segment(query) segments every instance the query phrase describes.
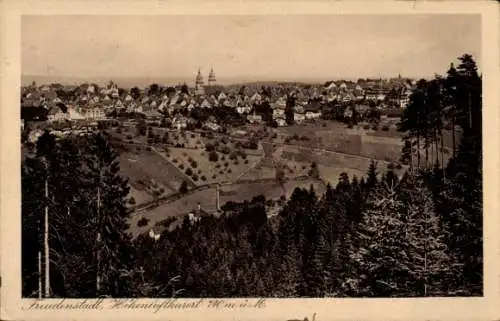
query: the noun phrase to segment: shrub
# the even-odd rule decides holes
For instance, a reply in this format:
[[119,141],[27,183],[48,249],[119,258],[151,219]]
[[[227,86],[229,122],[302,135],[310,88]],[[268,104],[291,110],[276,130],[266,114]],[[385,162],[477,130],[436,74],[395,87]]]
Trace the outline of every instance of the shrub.
[[216,173],[215,175],[214,173],[212,176],[212,179],[216,179],[217,177]]
[[383,132],[384,131],[389,131],[389,126],[385,125],[382,127]]
[[181,154],[185,157],[188,156],[186,152],[184,152]]
[[396,169],[400,170],[401,168],[402,170],[402,165],[398,163],[396,166]]
[[131,205],[135,205],[136,203],[136,201],[134,197],[131,197],[129,200],[129,204]]
[[367,130],[371,127],[367,124],[365,124],[364,126],[363,124],[363,129]]
[[240,162],[236,161],[235,160],[234,165],[239,165],[239,163]]
[[196,161],[192,161],[194,162],[191,162],[191,167],[194,169],[198,167],[198,165]]
[[186,181],[183,181],[181,184],[180,189],[179,187],[179,192],[183,194],[187,193],[188,189],[188,186]]
[[373,130],[377,131],[379,129],[378,125],[373,125],[372,128]]
[[193,140],[195,138],[195,134],[191,134],[190,136]]
[[244,164],[248,164],[248,160],[246,158],[244,161]]
[[326,127],[327,125],[328,124],[324,123],[323,122],[322,127]]
[[221,156],[221,161],[224,161],[226,159],[224,155]]
[[215,168],[216,167],[218,169],[222,166],[220,164],[216,164]]
[[213,162],[217,162],[219,159],[217,152],[213,151],[210,152],[208,157],[209,161]]
[[182,171],[185,167],[184,164],[180,164],[179,167]]
[[232,173],[232,170],[230,169],[227,170],[228,173]]
[[150,146],[147,146],[146,149],[146,151],[151,151],[152,150]]
[[131,140],[133,139],[132,135],[128,134],[127,136],[126,134],[126,139]]
[[229,165],[228,161],[227,163],[226,161],[224,164],[225,167],[228,167]]
[[140,227],[148,225],[149,221],[148,219],[143,217],[143,219],[142,217],[139,221],[138,219],[137,226]]
[[193,172],[191,168],[187,168],[185,172],[186,174],[186,175],[190,176],[193,175]]
[[192,177],[192,178],[194,181],[198,181],[198,175],[194,174]]
[[223,170],[220,170],[219,173],[220,174],[222,175],[223,174]]
[[159,191],[162,195],[165,191],[165,190],[163,187],[159,189]]
[[200,177],[202,181],[206,181],[207,180],[206,176],[202,176]]
[[173,161],[173,163],[177,163],[179,161],[175,158],[171,161]]

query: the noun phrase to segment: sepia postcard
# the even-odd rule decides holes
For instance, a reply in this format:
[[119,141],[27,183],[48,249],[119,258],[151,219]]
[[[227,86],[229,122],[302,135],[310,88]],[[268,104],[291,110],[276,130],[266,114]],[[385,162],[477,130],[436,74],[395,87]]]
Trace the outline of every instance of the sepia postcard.
[[359,320],[496,320],[500,319],[499,202],[499,26],[500,5],[492,1],[373,2],[89,1],[0,1],[1,162],[1,275],[0,318],[4,320],[245,320],[290,321]]

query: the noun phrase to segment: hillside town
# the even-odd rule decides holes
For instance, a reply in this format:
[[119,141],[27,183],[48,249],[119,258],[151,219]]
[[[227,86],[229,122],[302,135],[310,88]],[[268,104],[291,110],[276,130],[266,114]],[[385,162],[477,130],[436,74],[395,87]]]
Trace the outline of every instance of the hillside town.
[[[22,125],[27,121],[41,121],[68,130],[79,124],[94,125],[98,122],[109,120],[145,119],[150,123],[160,123],[164,126],[179,130],[191,128],[203,128],[217,132],[228,125],[263,123],[276,127],[313,122],[319,119],[328,119],[340,111],[344,119],[348,121],[356,114],[361,120],[372,110],[376,110],[380,115],[398,114],[407,107],[412,89],[416,86],[415,80],[399,77],[387,79],[359,79],[355,81],[342,80],[330,81],[323,84],[263,83],[223,86],[217,84],[215,73],[211,68],[207,83],[199,70],[192,85],[180,84],[170,86],[159,84],[154,84],[142,89],[135,87],[128,89],[120,88],[113,80],[103,87],[92,83],[76,85],[48,84],[38,85],[34,83],[22,88],[21,97]],[[220,111],[231,117],[220,117]],[[207,117],[200,117],[201,113]]]

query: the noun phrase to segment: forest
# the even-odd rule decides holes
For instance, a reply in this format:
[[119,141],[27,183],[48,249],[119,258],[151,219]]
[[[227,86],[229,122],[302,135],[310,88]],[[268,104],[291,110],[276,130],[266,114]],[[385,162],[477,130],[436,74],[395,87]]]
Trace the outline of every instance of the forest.
[[[399,124],[399,130],[405,134],[401,161],[410,167],[403,177],[398,177],[390,170],[382,176],[374,161],[365,177],[350,177],[342,173],[336,185],[328,185],[324,194],[319,194],[312,188],[295,190],[278,215],[268,218],[263,195],[246,202],[227,204],[221,217],[205,217],[195,222],[185,219],[178,228],[164,231],[157,239],[144,235],[133,240],[126,232],[129,212],[125,206],[128,193],[127,181],[119,175],[118,157],[105,133],[59,140],[47,132],[40,137],[34,149],[22,158],[22,280],[23,297],[257,297],[382,297],[479,296],[483,295],[482,124],[482,78],[472,57],[466,54],[459,58],[457,68],[452,63],[446,75],[418,82]],[[444,128],[453,130],[453,156],[446,163],[441,153]],[[48,235],[49,251],[44,246],[44,235]]]

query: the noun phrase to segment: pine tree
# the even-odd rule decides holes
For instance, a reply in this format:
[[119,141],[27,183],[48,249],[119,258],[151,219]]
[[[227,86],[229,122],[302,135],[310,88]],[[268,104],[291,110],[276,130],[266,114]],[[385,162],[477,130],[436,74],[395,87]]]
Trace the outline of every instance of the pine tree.
[[[358,295],[365,296],[429,296],[442,294],[443,284],[443,275],[446,275],[449,258],[444,240],[442,226],[439,218],[434,211],[432,196],[419,181],[410,177],[403,192],[399,192],[394,188],[379,186],[370,199],[370,208],[365,214],[356,238],[356,248],[349,254],[360,276],[359,284],[355,286],[359,291]],[[399,193],[407,194],[402,197]]]
[[114,152],[105,136],[100,133],[89,138],[87,143],[83,161],[87,170],[85,176],[85,185],[88,191],[90,216],[92,226],[87,229],[87,236],[88,248],[93,249],[94,255],[95,290],[97,294],[116,295],[122,290],[118,287],[119,280],[119,269],[127,265],[129,261],[129,237],[126,231],[128,227],[127,219],[129,215],[125,206],[129,188],[126,180],[119,175],[119,165],[116,152]]
[[378,181],[377,176],[377,167],[373,159],[372,159],[368,170],[367,181],[366,181],[368,189],[369,188],[374,188]]

